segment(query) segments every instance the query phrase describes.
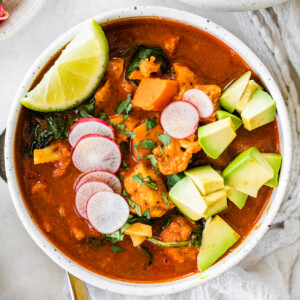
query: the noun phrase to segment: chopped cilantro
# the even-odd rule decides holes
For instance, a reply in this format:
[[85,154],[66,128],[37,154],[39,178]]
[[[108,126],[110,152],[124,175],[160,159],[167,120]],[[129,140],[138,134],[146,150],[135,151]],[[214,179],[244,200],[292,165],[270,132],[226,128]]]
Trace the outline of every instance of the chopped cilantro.
[[172,138],[167,134],[162,134],[158,136],[158,138],[164,145],[165,146],[169,145],[171,142]]
[[126,100],[122,101],[121,100],[118,106],[115,111],[116,111],[117,114],[120,115],[124,112],[127,114],[129,113],[132,108],[131,100],[131,96],[129,96]]
[[147,186],[156,190],[157,190],[157,186],[156,182],[154,182],[152,181],[150,176],[146,177],[148,178],[143,179],[140,173],[134,176],[133,177],[134,181],[135,181],[141,184],[142,185]]
[[123,131],[125,135],[133,139],[134,137],[135,139],[136,134],[125,129],[126,128],[125,124],[117,124],[116,126],[118,130]]
[[119,178],[120,181],[124,181],[124,176],[121,175]]
[[156,146],[156,142],[153,141],[149,139],[144,139],[146,140],[141,140],[143,141],[139,142],[140,147],[146,149],[153,150]]
[[136,210],[136,214],[141,217],[142,216],[141,209],[140,205],[139,205],[133,201],[129,198],[127,200],[130,207]]
[[123,239],[125,234],[124,233],[127,228],[131,226],[130,224],[126,223],[119,229],[119,230],[115,232],[110,234],[106,234],[106,236],[107,240],[108,240],[112,243],[116,243],[116,242],[124,240]]
[[110,122],[108,116],[102,111],[100,111],[99,115],[99,119],[101,119],[105,121],[110,124]]
[[126,190],[124,188],[121,193],[122,196],[124,197],[128,196],[128,194]]
[[129,170],[129,166],[125,160],[123,158],[122,162],[121,167],[125,169],[125,170]]
[[111,248],[112,252],[116,253],[121,252],[126,250],[117,245],[112,245]]
[[148,219],[151,219],[149,208],[148,208],[144,211],[143,216],[144,216]]
[[150,119],[146,119],[145,122],[145,127],[147,131],[147,132],[146,136],[150,134],[149,131],[149,129],[153,129],[154,128],[158,125],[157,121],[157,117],[153,117]]
[[144,155],[143,159],[149,159],[151,163],[155,169],[156,173],[160,173],[159,172],[157,164],[158,162],[156,158],[153,154],[150,154],[145,156]]
[[128,147],[127,143],[126,143],[122,141],[120,144],[120,148],[123,154],[127,154],[128,152]]
[[162,197],[164,201],[167,206],[170,206],[169,200],[167,198],[164,192],[162,190],[161,195],[162,193]]
[[164,158],[164,163],[166,163],[166,157],[164,152],[160,145],[159,144],[159,148]]

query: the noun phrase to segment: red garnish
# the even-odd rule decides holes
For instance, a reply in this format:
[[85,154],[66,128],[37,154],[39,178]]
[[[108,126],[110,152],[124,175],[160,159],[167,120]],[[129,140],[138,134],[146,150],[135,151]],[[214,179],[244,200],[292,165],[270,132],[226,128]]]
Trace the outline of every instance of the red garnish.
[[5,9],[4,11],[4,7],[2,1],[3,0],[0,0],[0,24],[1,22],[1,21],[5,20],[9,18],[9,14]]

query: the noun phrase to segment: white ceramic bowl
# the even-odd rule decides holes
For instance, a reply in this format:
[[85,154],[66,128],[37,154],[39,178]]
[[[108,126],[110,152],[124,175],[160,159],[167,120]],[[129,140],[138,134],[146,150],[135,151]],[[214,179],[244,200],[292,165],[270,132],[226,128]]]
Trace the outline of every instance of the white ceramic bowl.
[[204,9],[224,11],[234,11],[232,12],[243,11],[256,10],[273,6],[281,4],[289,0],[178,0],[192,6],[199,7]]
[[274,80],[266,68],[253,52],[237,38],[216,24],[196,15],[182,11],[169,8],[153,7],[133,7],[109,12],[93,17],[100,23],[128,17],[151,16],[163,17],[173,19],[192,25],[208,32],[223,41],[238,53],[247,62],[260,78],[277,103],[277,116],[283,162],[278,189],[274,190],[272,197],[253,231],[249,235],[236,249],[222,260],[201,274],[196,274],[176,281],[154,284],[139,284],[122,282],[106,278],[88,271],[70,260],[60,252],[46,239],[33,222],[22,199],[16,177],[14,158],[14,142],[17,122],[21,108],[20,100],[26,93],[39,70],[51,57],[55,53],[71,40],[82,27],[84,23],[79,24],[61,36],[46,49],[35,62],[26,75],[14,99],[8,120],[5,144],[5,162],[9,188],[16,209],[20,219],[31,236],[44,252],[59,265],[79,278],[97,287],[115,292],[132,295],[157,295],[174,293],[189,289],[206,282],[221,274],[241,261],[258,242],[267,230],[282,202],[288,182],[291,164],[292,148],[291,133],[288,114],[281,94]]

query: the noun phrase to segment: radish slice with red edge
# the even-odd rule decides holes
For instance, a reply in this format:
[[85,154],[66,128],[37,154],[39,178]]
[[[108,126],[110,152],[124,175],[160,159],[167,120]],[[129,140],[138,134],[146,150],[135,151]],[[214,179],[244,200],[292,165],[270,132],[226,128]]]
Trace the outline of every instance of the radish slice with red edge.
[[107,171],[103,171],[95,170],[97,171],[92,171],[84,174],[80,176],[77,180],[75,184],[75,190],[77,191],[81,185],[85,183],[85,182],[94,181],[99,181],[104,183],[108,185],[112,188],[115,193],[120,194],[121,194],[121,190],[122,188],[121,183],[118,177],[115,175]]
[[92,181],[84,183],[78,188],[75,198],[75,207],[79,215],[83,218],[87,220],[86,207],[89,199],[94,193],[102,191],[113,192],[113,189],[105,183],[97,181]]
[[129,216],[130,211],[129,206],[126,200],[121,196],[117,194],[109,192],[97,192],[90,197],[87,204],[87,213],[88,219],[90,223],[95,229],[101,233],[105,234],[109,234],[114,232],[121,228],[126,222]]
[[208,118],[212,115],[214,111],[214,107],[212,102],[206,93],[198,89],[190,89],[183,94],[182,100],[185,101],[192,103],[197,109],[199,113],[200,118],[204,119]]
[[94,118],[84,118],[79,120],[72,126],[72,127],[69,133],[69,142],[72,147],[74,147],[80,138],[85,135],[90,134],[99,134],[103,136],[106,136],[112,139],[116,138],[115,137],[115,133],[113,128],[105,121],[100,119]]
[[163,128],[167,134],[176,139],[183,139],[188,137],[195,133],[198,126],[199,120],[199,114],[197,108],[192,104],[188,102],[182,101],[175,101],[168,105],[163,111],[161,115],[160,122]]
[[103,170],[108,171],[113,173],[117,172],[120,166],[122,157],[120,148],[118,144],[111,139],[107,137],[96,134],[88,134],[81,137],[73,149],[72,158],[74,166],[82,172],[88,172],[98,170]]

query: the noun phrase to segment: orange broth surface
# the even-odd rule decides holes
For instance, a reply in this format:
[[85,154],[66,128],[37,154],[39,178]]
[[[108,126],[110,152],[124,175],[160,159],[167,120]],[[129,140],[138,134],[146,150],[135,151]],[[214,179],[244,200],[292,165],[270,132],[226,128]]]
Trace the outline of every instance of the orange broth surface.
[[[126,251],[115,253],[111,251],[111,243],[104,242],[100,247],[90,247],[85,238],[98,236],[100,235],[83,219],[76,212],[74,206],[75,192],[73,187],[76,179],[80,172],[71,164],[64,175],[60,177],[53,177],[54,163],[33,165],[33,159],[24,153],[24,149],[29,145],[32,138],[32,128],[31,121],[34,113],[24,107],[20,115],[15,143],[15,159],[19,184],[28,210],[32,218],[42,232],[56,248],[72,260],[92,272],[111,278],[124,281],[149,283],[169,281],[188,276],[197,272],[196,260],[192,260],[182,263],[175,262],[170,259],[164,248],[154,245],[147,241],[142,244],[152,253],[153,259],[152,265],[148,265],[149,259],[145,252],[138,247],[133,247],[130,237],[125,235],[125,239],[117,244]],[[197,74],[203,84],[216,84],[224,90],[230,83],[250,68],[237,53],[216,38],[201,30],[175,21],[153,18],[134,18],[114,22],[102,25],[109,43],[110,53],[110,58],[120,57],[124,50],[129,49],[124,57],[125,61],[125,70],[136,46],[141,45],[152,47],[163,47],[164,40],[171,35],[180,35],[180,42],[176,53],[170,57],[171,66],[174,62],[186,65]],[[222,169],[239,153],[253,146],[257,147],[260,152],[280,152],[277,123],[275,121],[250,132],[241,127],[238,131],[235,139],[217,160],[210,159],[201,151],[194,156],[193,165],[210,164],[217,169]],[[273,189],[263,185],[256,198],[249,197],[244,208],[240,210],[229,201],[227,210],[219,215],[241,236],[238,245],[254,227],[269,200]],[[129,94],[122,87],[124,79],[118,82],[114,82],[114,87],[111,92],[111,101],[102,108],[108,116],[114,116],[118,100],[125,100]],[[132,113],[141,123],[156,113],[137,110]],[[47,182],[47,190],[36,194],[32,194],[32,186],[38,181]],[[137,164],[131,149],[130,153],[124,156],[130,167],[128,173],[132,171]],[[58,56],[59,52],[45,67],[38,76],[33,85],[36,85]],[[77,240],[74,236],[74,228],[83,232],[85,239]],[[259,82],[258,78],[254,74],[254,78]],[[164,76],[172,78],[171,74]]]

